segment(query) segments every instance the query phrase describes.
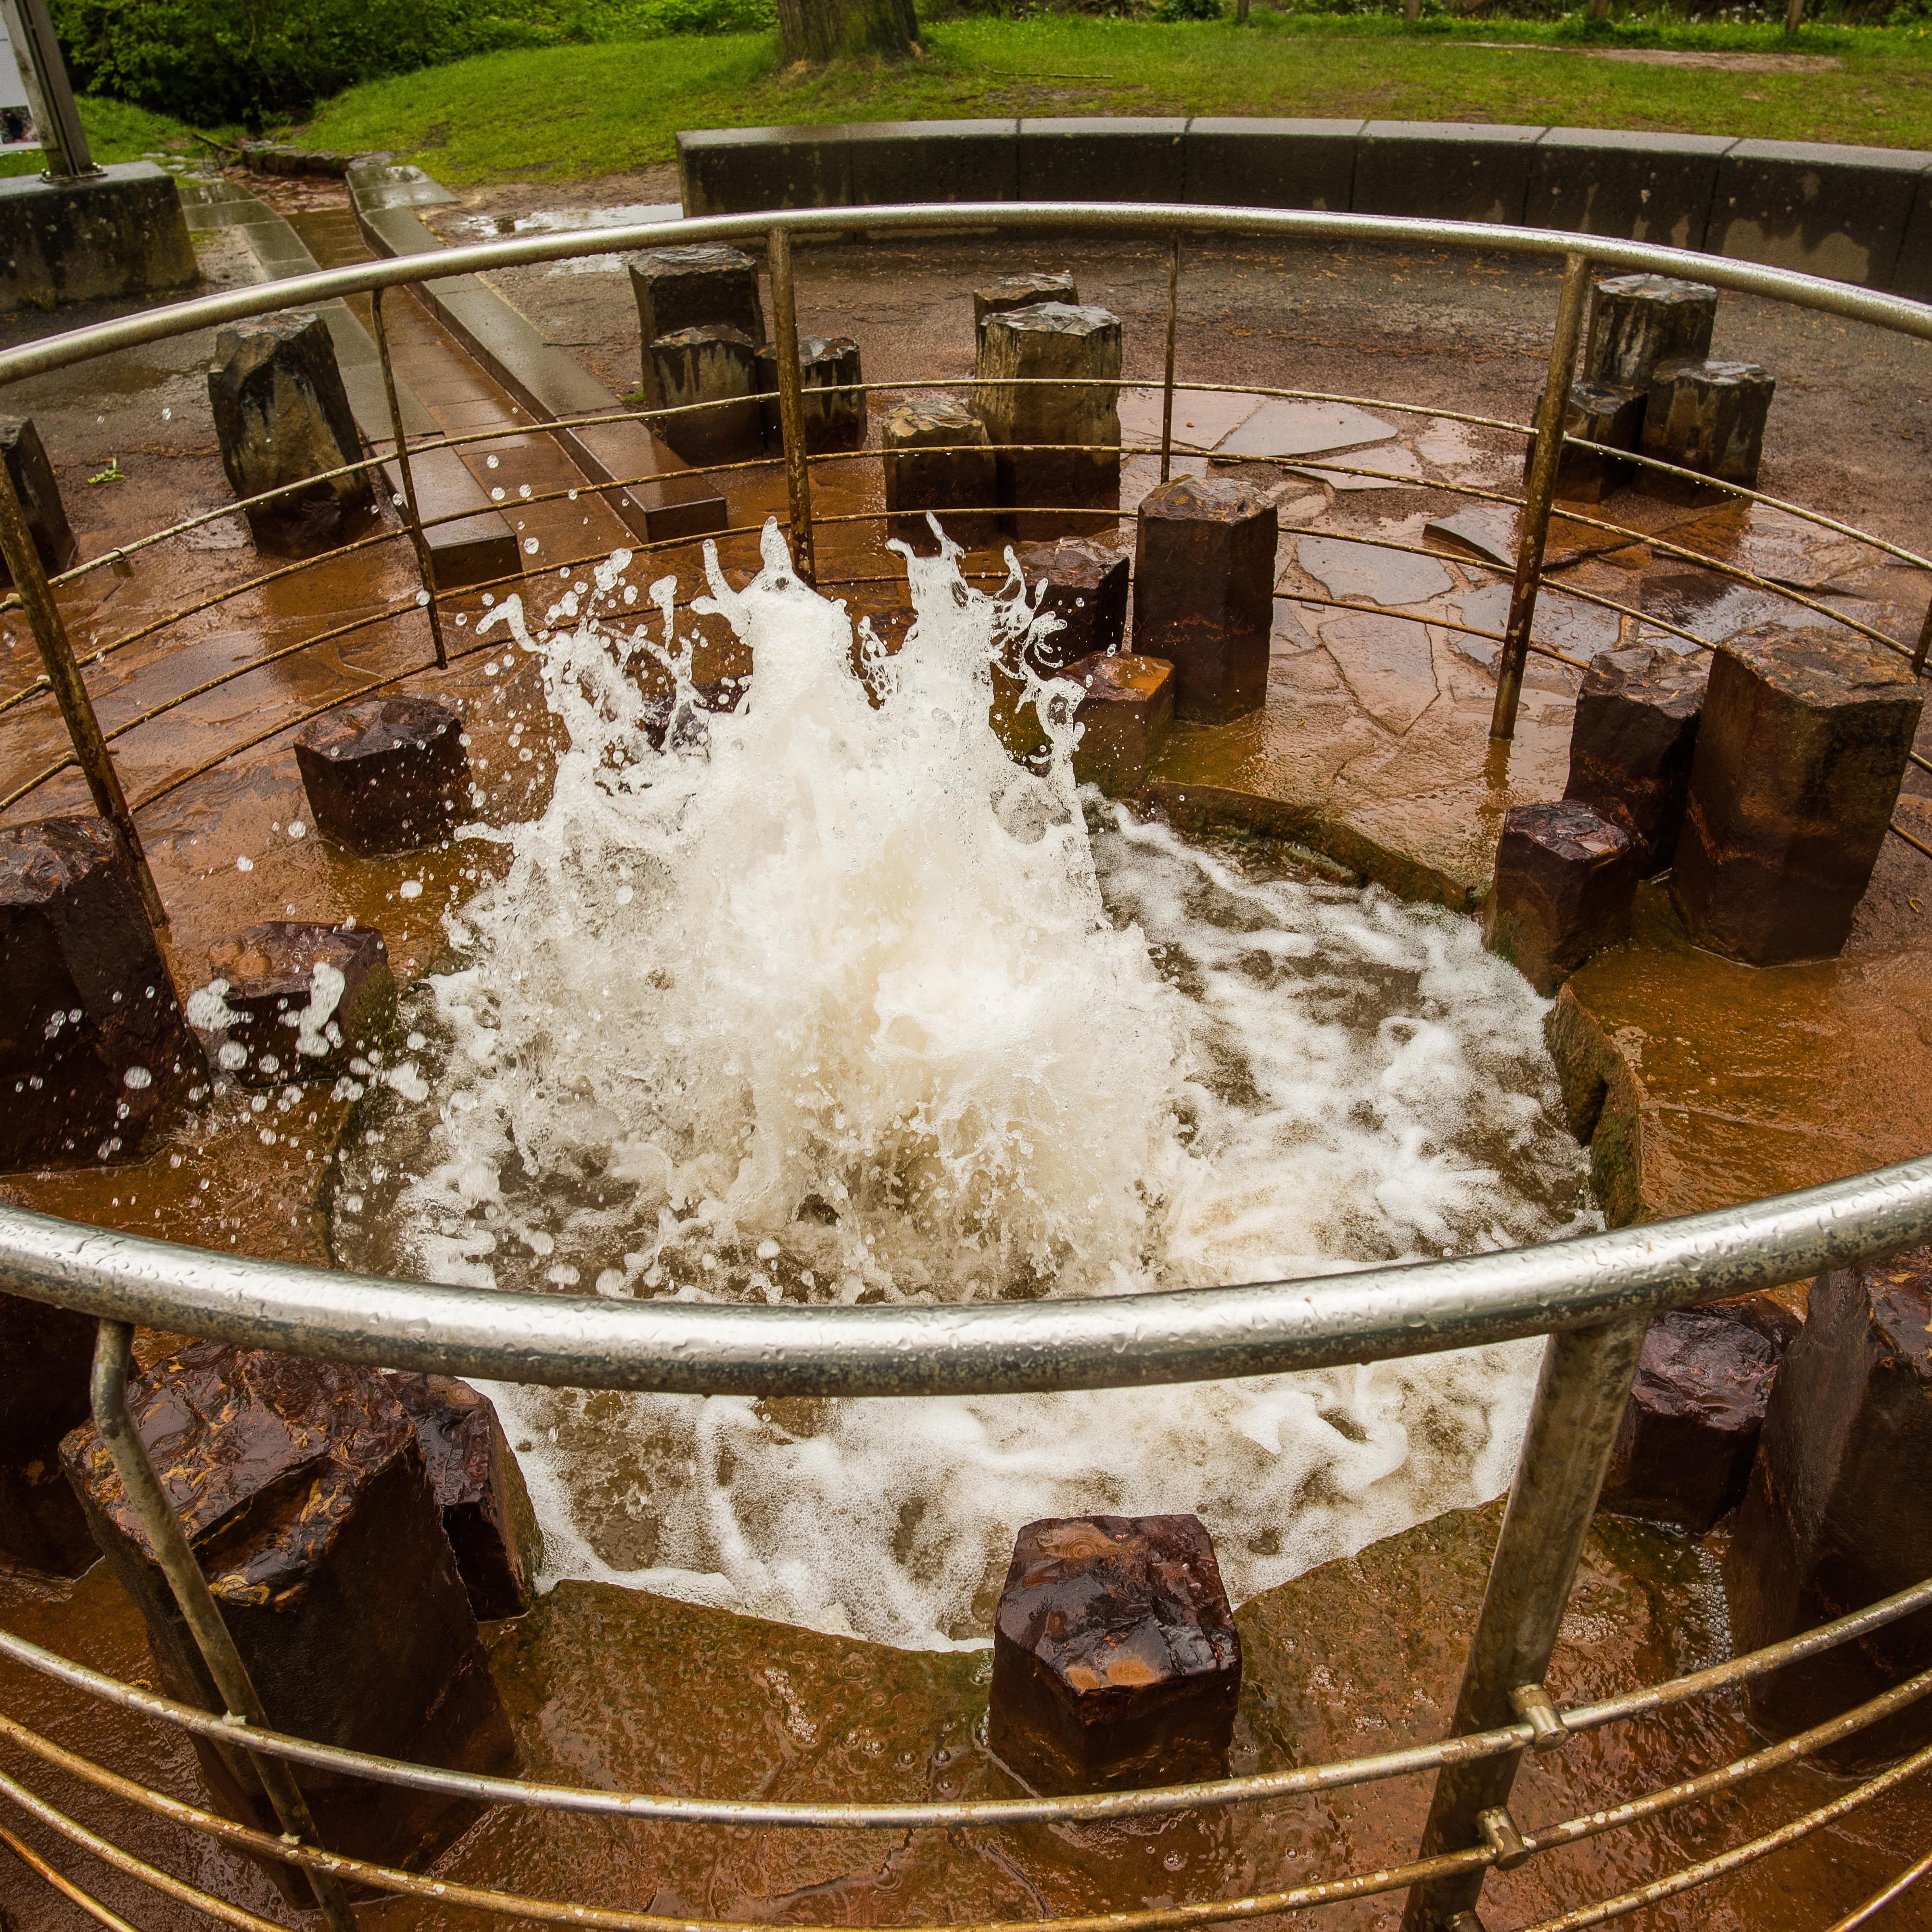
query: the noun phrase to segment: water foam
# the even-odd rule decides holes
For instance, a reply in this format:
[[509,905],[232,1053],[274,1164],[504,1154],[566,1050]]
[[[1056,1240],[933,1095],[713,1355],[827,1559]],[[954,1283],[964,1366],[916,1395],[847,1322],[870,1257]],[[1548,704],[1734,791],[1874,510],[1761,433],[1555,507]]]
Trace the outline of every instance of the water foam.
[[[772,1301],[1084,1294],[1328,1271],[1368,1262],[1540,1239],[1579,1223],[1580,1157],[1556,1121],[1536,998],[1460,920],[1207,850],[1076,791],[1069,687],[1036,686],[1052,744],[1037,772],[1015,765],[987,725],[992,658],[1012,658],[1036,619],[1016,577],[990,598],[963,584],[950,554],[907,562],[916,622],[896,656],[796,580],[773,529],[757,578],[734,592],[711,560],[709,601],[751,648],[756,671],[734,712],[703,710],[666,579],[650,588],[661,614],[629,628],[623,553],[562,598],[530,647],[569,739],[544,816],[502,832],[509,868],[454,927],[463,961],[433,983],[447,1053],[434,1112],[399,1113],[350,1175],[367,1214],[337,1217],[347,1257],[480,1286]],[[497,1390],[546,1516],[553,1573],[609,1576],[802,1623],[912,1645],[977,1640],[1017,1525],[1041,1514],[1195,1509],[1217,1536],[1229,1585],[1241,1597],[1505,1482],[1534,1354],[1520,1347],[1352,1371],[1160,1390],[951,1401],[768,1403]]]

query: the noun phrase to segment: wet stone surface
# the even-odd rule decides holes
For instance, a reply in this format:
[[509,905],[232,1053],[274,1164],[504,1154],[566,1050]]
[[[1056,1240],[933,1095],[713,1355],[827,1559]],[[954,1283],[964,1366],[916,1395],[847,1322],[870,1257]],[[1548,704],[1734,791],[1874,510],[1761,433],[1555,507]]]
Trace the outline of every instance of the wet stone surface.
[[304,728],[296,740],[296,754],[316,829],[326,836],[357,854],[395,852],[427,846],[443,838],[470,802],[470,777],[460,716],[448,704],[428,695],[397,695],[343,707]]
[[[865,442],[867,430],[867,412],[860,348],[851,338],[805,336],[799,342],[802,417],[808,450],[854,449]],[[756,387],[767,399],[760,404],[766,448],[774,453],[783,453],[781,408],[776,398],[778,358],[768,345],[760,350],[756,364]]]
[[205,1015],[190,1001],[190,1020],[219,1019],[223,1024],[199,1028],[212,1065],[248,1086],[274,1086],[294,1081],[334,1079],[352,1071],[351,1063],[388,1045],[395,1006],[395,989],[382,934],[373,928],[348,928],[301,922],[275,921],[252,926],[209,950],[208,962],[214,980],[222,982],[218,1010]]
[[[1564,434],[1601,447],[1582,450],[1566,443],[1560,453],[1555,488],[1558,498],[1598,502],[1632,478],[1636,466],[1606,452],[1637,448],[1645,410],[1645,394],[1635,389],[1586,381],[1572,385],[1565,411]],[[1534,446],[1525,453],[1526,476],[1534,452]]]
[[98,1553],[78,1502],[62,1471],[58,1452],[62,1436],[86,1418],[95,1324],[88,1318],[41,1302],[0,1292],[0,1562],[58,1575],[75,1575],[94,1562]]
[[1653,646],[1636,646],[1594,656],[1578,691],[1565,798],[1586,803],[1622,826],[1642,847],[1642,870],[1649,875],[1671,865],[1688,793],[1691,765],[1708,671],[1704,663]]
[[1030,272],[1000,277],[973,290],[972,301],[976,340],[982,335],[988,316],[1048,302],[1077,306],[1081,302],[1074,276],[1064,272]]
[[1064,538],[1055,544],[1036,546],[1021,554],[1018,560],[1037,610],[1058,618],[1061,628],[1029,647],[1034,668],[1044,674],[1093,655],[1118,652],[1123,641],[1128,610],[1132,564],[1128,555],[1105,544],[1078,538]]
[[1696,359],[1660,362],[1652,374],[1643,418],[1642,446],[1644,454],[1721,480],[1756,488],[1761,466],[1766,432],[1776,386],[1773,375],[1757,364],[1732,361]]
[[[78,560],[79,552],[53,471],[35,426],[30,418],[0,416],[0,461],[4,463],[19,497],[29,532],[44,570],[51,574],[63,572]],[[10,571],[0,558],[0,582],[11,584]]]
[[743,329],[724,323],[681,328],[652,339],[650,347],[653,383],[664,407],[688,412],[664,419],[661,433],[670,447],[690,464],[728,464],[752,460],[763,453],[765,438],[758,345]]
[[1240,1680],[1240,1645],[1207,1531],[1192,1516],[1048,1519],[1021,1529],[995,1617],[988,1744],[1004,1762],[1038,1790],[1064,1792],[1190,1781],[1224,1774]]
[[968,549],[991,542],[998,527],[990,507],[996,502],[996,470],[984,424],[956,399],[943,395],[899,400],[887,412],[881,424],[883,494],[890,536],[922,554],[933,554],[938,547],[926,518],[928,512],[938,516],[949,538]]
[[1080,783],[1096,784],[1109,796],[1128,797],[1139,789],[1172,724],[1174,707],[1174,676],[1172,665],[1162,660],[1130,653],[1096,655],[1078,659],[1063,674],[1084,684],[1087,690],[1074,715],[1082,735],[1072,756],[1075,776]]
[[1719,296],[1714,286],[1646,272],[1601,279],[1594,284],[1584,359],[1586,381],[1643,391],[1659,362],[1677,358],[1701,358],[1708,352],[1712,340]]
[[1568,802],[1514,808],[1505,817],[1494,886],[1484,914],[1484,944],[1516,965],[1540,992],[1550,995],[1594,952],[1619,944],[1629,935],[1634,891],[1641,862],[1640,849],[1625,830],[1587,805]]
[[[766,340],[766,328],[756,266],[750,256],[727,244],[704,244],[641,251],[626,261],[639,322],[639,340],[646,346],[682,329],[723,325],[740,330],[754,346]],[[654,362],[647,350],[643,358],[643,379],[647,397],[654,402],[662,401]]]

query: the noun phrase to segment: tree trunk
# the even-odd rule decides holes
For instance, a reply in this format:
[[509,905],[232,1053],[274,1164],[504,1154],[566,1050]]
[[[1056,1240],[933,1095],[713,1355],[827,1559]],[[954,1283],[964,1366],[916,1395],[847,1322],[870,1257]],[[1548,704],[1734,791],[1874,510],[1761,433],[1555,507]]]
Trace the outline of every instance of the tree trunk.
[[783,57],[787,62],[821,62],[836,58],[875,56],[904,56],[910,51],[918,32],[913,0],[778,0],[778,15]]

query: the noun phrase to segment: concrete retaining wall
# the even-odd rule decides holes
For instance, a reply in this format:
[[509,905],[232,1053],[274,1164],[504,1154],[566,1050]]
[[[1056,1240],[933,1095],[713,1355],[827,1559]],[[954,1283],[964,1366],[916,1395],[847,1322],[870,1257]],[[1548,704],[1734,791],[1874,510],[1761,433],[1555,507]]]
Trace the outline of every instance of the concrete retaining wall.
[[770,208],[974,201],[1126,200],[1335,210],[1534,226],[1690,248],[1932,300],[1932,154],[1910,151],[1600,130],[1387,122],[1117,117],[911,122],[696,131],[677,136],[684,212],[692,216],[750,212]]

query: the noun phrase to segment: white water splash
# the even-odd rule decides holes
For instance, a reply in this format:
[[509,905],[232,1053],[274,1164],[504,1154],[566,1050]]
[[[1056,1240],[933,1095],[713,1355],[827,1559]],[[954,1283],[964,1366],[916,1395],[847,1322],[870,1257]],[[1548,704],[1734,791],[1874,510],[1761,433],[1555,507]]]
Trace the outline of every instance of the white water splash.
[[[950,555],[908,564],[917,624],[893,658],[797,580],[770,529],[763,571],[740,592],[712,572],[712,603],[752,650],[756,672],[734,713],[703,711],[663,580],[654,625],[617,628],[625,554],[563,598],[533,640],[520,608],[502,620],[544,658],[544,697],[570,737],[544,818],[502,832],[509,872],[462,911],[465,963],[434,983],[448,1052],[434,1114],[400,1115],[349,1177],[368,1209],[337,1220],[348,1258],[479,1286],[774,1301],[1086,1294],[1330,1271],[1372,1261],[1538,1240],[1578,1224],[1581,1157],[1556,1120],[1538,1000],[1461,918],[1280,875],[1098,806],[1090,832],[1069,768],[1068,688],[1042,688],[1053,751],[1038,773],[1014,765],[987,725],[991,658],[1011,651],[1033,619],[1016,584],[988,598],[962,583]],[[1016,1526],[1038,1515],[1195,1509],[1210,1526],[1238,1597],[1504,1484],[1526,1400],[1534,1346],[1351,1371],[1170,1390],[972,1400],[773,1403],[496,1390],[545,1515],[554,1573],[613,1576],[766,1615],[911,1645],[978,1640]],[[674,699],[647,700],[638,673],[655,658],[676,671]]]

